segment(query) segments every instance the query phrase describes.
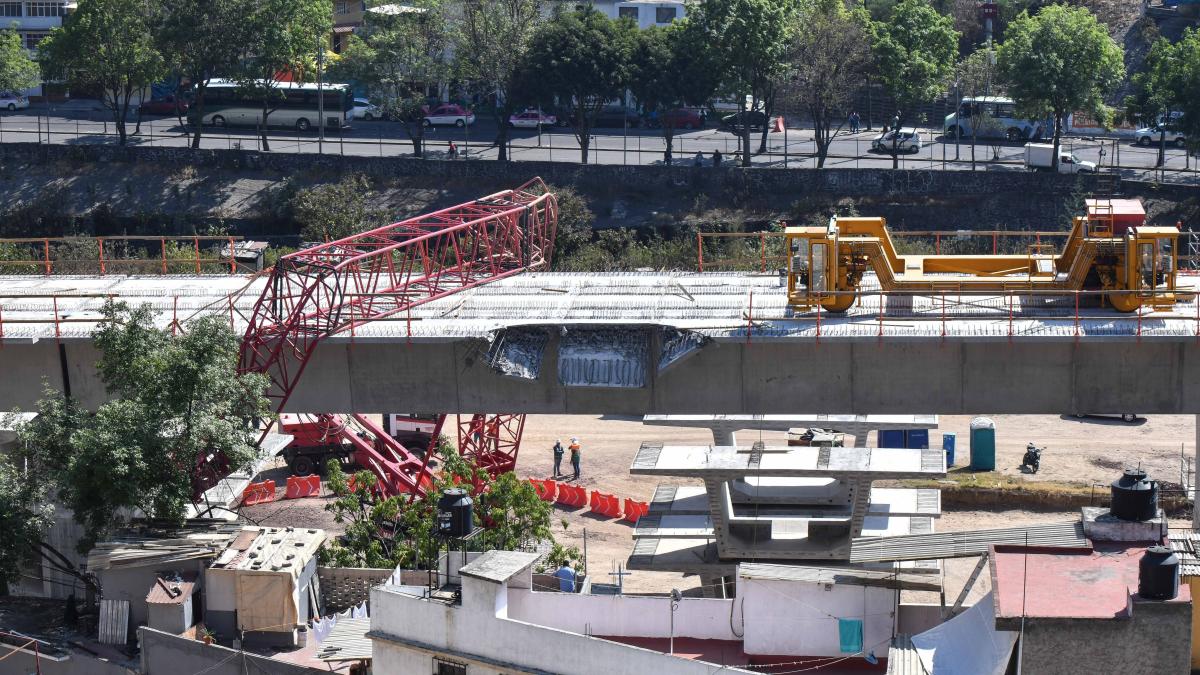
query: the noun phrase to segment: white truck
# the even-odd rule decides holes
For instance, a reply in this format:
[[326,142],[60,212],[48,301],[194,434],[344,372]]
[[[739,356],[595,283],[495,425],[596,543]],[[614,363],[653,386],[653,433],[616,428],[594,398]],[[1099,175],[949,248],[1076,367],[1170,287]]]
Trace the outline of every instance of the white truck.
[[[1026,168],[1031,171],[1052,171],[1052,161],[1054,154],[1054,146],[1050,144],[1041,144],[1029,143],[1024,146],[1024,160]],[[1094,162],[1080,160],[1071,153],[1060,147],[1058,172],[1066,174],[1087,173],[1095,173],[1097,168]]]

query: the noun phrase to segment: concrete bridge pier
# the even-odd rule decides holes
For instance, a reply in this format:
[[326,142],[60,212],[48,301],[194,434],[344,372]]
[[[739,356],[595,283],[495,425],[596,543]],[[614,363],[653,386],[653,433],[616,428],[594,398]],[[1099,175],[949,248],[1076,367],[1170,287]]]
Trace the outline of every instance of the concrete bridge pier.
[[1197,469],[1200,468],[1200,414],[1194,415],[1195,451],[1192,467],[1190,472],[1185,472],[1185,480],[1190,477],[1192,483],[1191,488],[1193,491],[1193,509],[1192,526],[1194,531],[1200,531],[1200,481],[1197,480]]

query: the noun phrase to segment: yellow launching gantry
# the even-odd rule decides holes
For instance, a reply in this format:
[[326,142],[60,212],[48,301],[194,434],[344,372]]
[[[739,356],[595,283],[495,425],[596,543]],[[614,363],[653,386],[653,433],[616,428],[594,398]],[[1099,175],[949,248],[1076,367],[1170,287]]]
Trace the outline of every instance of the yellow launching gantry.
[[1026,255],[898,255],[883,218],[833,217],[827,227],[787,227],[785,232],[788,254],[788,300],[793,309],[807,311],[819,306],[827,312],[844,312],[854,304],[865,272],[874,272],[883,292],[929,293],[1020,292],[1043,294],[1101,291],[1112,308],[1128,313],[1145,306],[1166,310],[1178,301],[1190,301],[1193,296],[1192,289],[1177,292],[1176,283],[1178,227],[1145,226],[1145,213],[1140,201],[1124,199],[1088,199],[1086,216],[1077,216],[1061,253],[1046,252],[1046,245],[1032,246]]

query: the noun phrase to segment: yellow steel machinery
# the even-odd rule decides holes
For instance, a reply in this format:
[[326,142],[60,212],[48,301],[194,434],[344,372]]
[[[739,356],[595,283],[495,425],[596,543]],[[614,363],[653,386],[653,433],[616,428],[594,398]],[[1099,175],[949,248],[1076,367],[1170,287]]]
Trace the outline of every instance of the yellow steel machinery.
[[1132,312],[1143,306],[1166,309],[1178,301],[1192,299],[1191,289],[1177,291],[1176,283],[1178,227],[1147,227],[1141,203],[1135,200],[1104,199],[1087,201],[1087,215],[1074,217],[1072,230],[1060,254],[1049,252],[1045,246],[1033,246],[1023,255],[898,255],[883,218],[832,218],[826,227],[788,227],[785,234],[789,253],[788,274],[789,305],[802,312],[819,306],[826,311],[844,312],[854,305],[865,273],[873,271],[883,292],[934,293],[1069,293],[1082,290],[1099,291],[1104,301],[1119,311]]

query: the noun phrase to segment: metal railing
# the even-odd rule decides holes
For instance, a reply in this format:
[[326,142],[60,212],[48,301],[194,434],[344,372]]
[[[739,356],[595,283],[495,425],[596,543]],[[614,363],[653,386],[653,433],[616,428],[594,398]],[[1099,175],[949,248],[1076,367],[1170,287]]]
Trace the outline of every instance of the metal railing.
[[[255,270],[245,265],[239,270],[235,242],[242,241],[242,236],[122,236],[103,237],[66,237],[0,238],[0,274],[107,274],[114,270],[131,270],[135,273],[222,273],[234,274]],[[149,255],[156,246],[158,255]]]

